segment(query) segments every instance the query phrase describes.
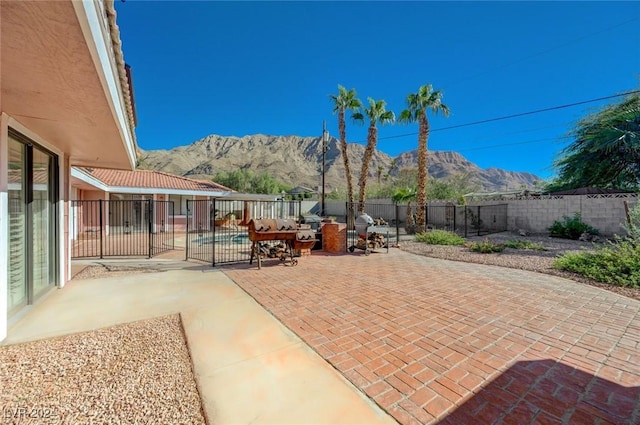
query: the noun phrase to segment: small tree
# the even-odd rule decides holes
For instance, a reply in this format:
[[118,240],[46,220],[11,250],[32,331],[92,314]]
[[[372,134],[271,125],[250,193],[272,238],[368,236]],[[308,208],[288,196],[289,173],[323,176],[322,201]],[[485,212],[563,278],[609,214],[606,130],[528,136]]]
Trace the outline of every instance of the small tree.
[[401,203],[407,202],[406,217],[407,215],[405,228],[408,234],[414,234],[416,231],[415,223],[413,219],[412,205],[411,204],[416,198],[416,192],[415,187],[410,187],[397,190],[392,197],[392,199],[396,204]]

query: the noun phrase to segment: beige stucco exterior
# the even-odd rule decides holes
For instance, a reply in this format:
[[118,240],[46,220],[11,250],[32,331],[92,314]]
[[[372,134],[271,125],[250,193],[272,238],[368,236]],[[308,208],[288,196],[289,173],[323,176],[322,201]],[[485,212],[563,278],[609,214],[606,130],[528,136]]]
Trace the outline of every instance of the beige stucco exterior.
[[51,152],[57,159],[55,200],[56,256],[59,262],[57,269],[57,286],[62,287],[70,277],[69,226],[69,201],[71,197],[71,166],[80,165],[132,169],[137,159],[130,87],[124,85],[122,58],[118,40],[113,39],[118,30],[113,24],[113,1],[73,1],[67,0],[40,2],[2,0],[0,6],[0,251],[0,339],[4,339],[10,322],[7,305],[9,259],[7,246],[9,229],[8,210],[8,130],[19,133],[28,141]]

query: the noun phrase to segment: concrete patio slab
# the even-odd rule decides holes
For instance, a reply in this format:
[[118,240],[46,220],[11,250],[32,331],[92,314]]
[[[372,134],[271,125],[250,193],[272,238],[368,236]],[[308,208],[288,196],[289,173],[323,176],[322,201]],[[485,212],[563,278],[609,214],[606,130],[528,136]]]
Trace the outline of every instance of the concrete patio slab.
[[431,423],[458,425],[559,423],[566,424],[640,424],[640,302],[602,289],[560,278],[526,271],[433,259],[391,249],[389,253],[330,255],[315,252],[292,268],[265,260],[262,270],[246,265],[224,267],[225,273],[340,371],[354,384],[402,424]]
[[124,276],[72,281],[62,290],[55,290],[12,327],[4,344],[16,343],[94,329],[179,312],[182,317],[196,377],[206,412],[211,423],[293,424],[298,423],[386,424],[395,423],[393,419],[359,392],[333,368],[295,335],[275,319],[219,270],[191,263],[159,260],[117,261],[118,265],[140,266],[165,270],[157,273],[134,273]]

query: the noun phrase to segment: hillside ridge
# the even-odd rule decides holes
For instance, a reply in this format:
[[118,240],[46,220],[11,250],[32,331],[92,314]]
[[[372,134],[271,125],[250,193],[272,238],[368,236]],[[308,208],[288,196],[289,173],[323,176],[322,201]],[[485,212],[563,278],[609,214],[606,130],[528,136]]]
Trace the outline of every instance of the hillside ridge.
[[[250,169],[254,171],[266,171],[276,179],[292,186],[304,186],[317,189],[321,184],[322,144],[320,137],[282,136],[259,134],[240,136],[223,136],[212,134],[187,145],[165,150],[140,150],[139,168],[163,171],[182,176],[201,179],[211,179],[219,172],[230,172],[237,169]],[[471,180],[485,191],[511,190],[523,187],[532,188],[540,178],[532,173],[511,171],[493,167],[482,169],[455,151],[429,151],[428,168],[430,178],[443,179],[462,173],[472,175]],[[395,175],[401,168],[413,168],[417,166],[417,150],[406,151],[394,157],[376,149],[369,170],[369,183],[377,182],[379,169],[382,176]],[[327,144],[325,176],[327,190],[346,187],[344,166],[338,140],[332,137]],[[349,142],[348,151],[355,190],[361,169],[365,146]]]

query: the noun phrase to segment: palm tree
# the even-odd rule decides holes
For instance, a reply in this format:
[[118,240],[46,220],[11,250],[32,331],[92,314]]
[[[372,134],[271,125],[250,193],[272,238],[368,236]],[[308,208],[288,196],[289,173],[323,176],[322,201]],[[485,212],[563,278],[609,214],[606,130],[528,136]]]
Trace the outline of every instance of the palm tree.
[[382,165],[378,165],[377,168],[377,181],[378,185],[380,185],[384,169],[384,166]]
[[407,96],[407,109],[403,110],[400,115],[398,121],[404,123],[412,123],[417,121],[419,125],[418,140],[418,176],[417,199],[418,208],[417,215],[417,225],[418,231],[424,231],[426,223],[426,187],[428,170],[427,167],[427,161],[429,129],[429,124],[426,111],[430,110],[435,114],[442,112],[444,116],[449,116],[449,107],[442,103],[442,92],[438,90],[434,91],[431,84],[420,86],[418,93],[412,93]]
[[403,188],[396,191],[392,197],[392,199],[396,204],[400,203],[407,202],[406,221],[405,229],[409,235],[415,233],[415,227],[413,219],[412,209],[411,202],[416,199],[416,191],[414,187],[407,188]]
[[383,125],[395,122],[395,114],[391,111],[386,111],[386,103],[383,99],[377,101],[369,97],[368,100],[369,106],[362,108],[363,112],[358,111],[353,114],[353,120],[360,123],[364,123],[365,115],[369,120],[369,124],[367,140],[361,171],[359,183],[358,214],[364,213],[365,208],[366,186],[369,170],[370,163],[374,153],[377,142],[377,123]]
[[396,173],[398,165],[397,162],[397,158],[393,158],[391,162],[389,168],[388,175],[393,175],[395,171]]
[[361,106],[361,102],[357,97],[355,89],[346,90],[343,86],[338,85],[338,95],[330,95],[330,98],[333,102],[333,113],[338,115],[338,119],[340,143],[345,169],[347,184],[347,194],[349,209],[349,215],[351,221],[354,217],[353,208],[354,197],[353,199],[353,191],[349,161],[347,150],[346,132],[345,115],[346,111],[358,112]]

